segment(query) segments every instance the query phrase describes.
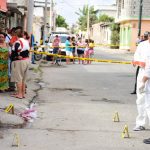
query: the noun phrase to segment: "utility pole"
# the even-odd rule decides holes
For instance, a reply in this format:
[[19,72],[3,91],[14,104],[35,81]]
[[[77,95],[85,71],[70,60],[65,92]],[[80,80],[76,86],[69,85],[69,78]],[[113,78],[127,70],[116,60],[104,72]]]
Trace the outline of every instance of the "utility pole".
[[44,24],[43,37],[43,45],[45,45],[46,35],[46,31],[47,17],[47,8],[48,0],[45,0],[45,4],[44,13]]
[[138,36],[142,35],[141,34],[141,25],[142,15],[143,1],[144,0],[140,0],[139,14],[138,27]]
[[30,36],[32,34],[33,30],[32,25],[33,27],[33,18],[34,4],[34,0],[28,0],[28,6],[27,19],[27,31],[29,34]]
[[87,12],[88,10],[87,15],[87,37],[89,40],[90,37],[89,36],[90,22],[90,7],[89,0],[87,0],[87,8],[88,8]]
[[54,17],[53,19],[54,15],[54,4],[53,0],[51,0],[51,4],[50,7],[51,5],[50,10],[50,31],[53,31],[54,29]]
[[89,30],[90,24],[89,26],[90,20],[90,9],[89,11],[90,7],[88,4],[88,8],[87,21],[87,35],[89,40]]

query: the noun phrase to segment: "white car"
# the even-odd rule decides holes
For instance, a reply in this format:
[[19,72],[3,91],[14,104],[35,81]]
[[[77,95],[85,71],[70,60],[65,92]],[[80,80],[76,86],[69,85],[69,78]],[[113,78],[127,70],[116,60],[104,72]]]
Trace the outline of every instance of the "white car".
[[69,34],[63,33],[59,33],[57,34],[56,32],[51,35],[47,44],[49,46],[47,51],[51,53],[53,53],[52,42],[56,35],[58,35],[59,39],[60,37],[61,43],[60,45],[61,55],[66,55],[65,44],[65,43],[67,39],[68,36],[69,38]]

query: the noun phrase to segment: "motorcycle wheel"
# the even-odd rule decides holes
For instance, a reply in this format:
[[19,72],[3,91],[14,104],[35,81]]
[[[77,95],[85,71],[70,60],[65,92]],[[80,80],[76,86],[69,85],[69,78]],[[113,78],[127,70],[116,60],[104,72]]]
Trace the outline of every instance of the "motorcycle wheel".
[[42,59],[42,54],[34,54],[34,58],[37,62],[38,61]]

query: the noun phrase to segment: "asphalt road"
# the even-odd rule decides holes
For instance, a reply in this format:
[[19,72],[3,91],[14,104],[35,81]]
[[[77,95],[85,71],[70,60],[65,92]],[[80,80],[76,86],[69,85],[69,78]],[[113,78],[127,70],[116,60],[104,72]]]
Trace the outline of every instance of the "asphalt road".
[[[42,80],[41,82],[42,88],[38,93],[38,98],[36,99],[39,118],[30,126],[25,129],[20,129],[10,130],[10,134],[17,132],[21,137],[21,142],[22,144],[19,149],[24,150],[76,150],[144,150],[149,148],[149,145],[142,144],[142,140],[150,136],[149,130],[142,132],[133,132],[132,129],[135,124],[135,118],[137,113],[135,101],[137,96],[129,94],[133,90],[135,74],[135,68],[131,65],[103,63],[93,63],[90,65],[80,65],[76,64],[66,65],[64,63],[61,67],[49,64],[42,64],[41,68],[43,72]],[[122,52],[100,49],[95,52],[95,56],[104,59],[124,60],[130,61],[132,60],[133,54]],[[121,134],[125,125],[129,127],[130,138],[121,139]],[[116,123],[111,120],[116,111],[119,113],[120,121]]]
[[132,61],[133,57],[133,51],[132,53],[125,50],[118,50],[114,49],[116,50],[112,49],[99,47],[96,47],[95,50],[95,55],[94,57],[102,59],[114,60],[125,61]]

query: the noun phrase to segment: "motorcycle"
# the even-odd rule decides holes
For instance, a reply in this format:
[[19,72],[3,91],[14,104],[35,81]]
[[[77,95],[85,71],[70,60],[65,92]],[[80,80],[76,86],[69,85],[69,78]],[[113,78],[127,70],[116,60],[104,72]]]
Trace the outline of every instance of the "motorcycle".
[[[42,59],[43,55],[41,54],[37,54],[39,53],[34,52],[34,58],[36,61],[40,61]],[[43,48],[39,48],[37,45],[38,43],[37,41],[34,45],[34,51],[41,52],[43,52]]]

